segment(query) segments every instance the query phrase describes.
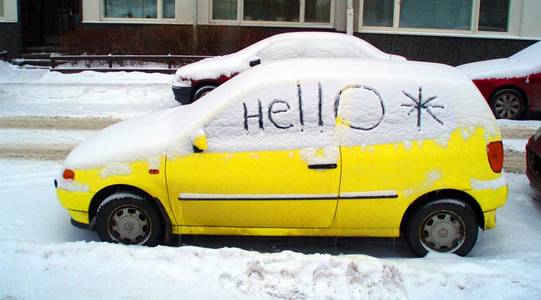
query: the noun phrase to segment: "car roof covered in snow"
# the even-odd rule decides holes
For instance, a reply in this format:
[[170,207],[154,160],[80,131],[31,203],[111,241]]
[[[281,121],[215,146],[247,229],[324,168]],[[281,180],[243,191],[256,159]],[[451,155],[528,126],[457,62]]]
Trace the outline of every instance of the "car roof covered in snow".
[[[319,82],[326,84],[333,82],[341,86],[360,84],[376,88],[387,94],[394,103],[397,97],[404,97],[403,92],[407,91],[415,96],[420,87],[428,89],[430,93],[439,96],[443,104],[453,111],[458,124],[465,126],[483,126],[487,128],[496,124],[487,105],[469,78],[452,67],[440,64],[404,61],[399,62],[355,59],[303,59],[279,61],[254,67],[230,80],[190,105],[182,106],[123,121],[105,129],[80,145],[71,153],[66,161],[68,167],[88,166],[102,165],[107,162],[130,161],[160,157],[169,149],[175,149],[179,154],[192,152],[191,142],[184,137],[196,134],[208,121],[234,103],[244,101],[256,92],[266,89],[272,93],[279,93],[280,86],[295,87],[298,83]],[[331,90],[323,101],[333,101],[338,90]]]

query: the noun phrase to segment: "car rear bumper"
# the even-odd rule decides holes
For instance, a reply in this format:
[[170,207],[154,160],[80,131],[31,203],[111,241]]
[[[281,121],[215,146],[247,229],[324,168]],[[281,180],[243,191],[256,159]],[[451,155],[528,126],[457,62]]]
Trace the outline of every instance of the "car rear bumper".
[[193,87],[189,86],[173,86],[172,89],[176,101],[177,101],[184,105],[192,103],[191,102],[192,91]]

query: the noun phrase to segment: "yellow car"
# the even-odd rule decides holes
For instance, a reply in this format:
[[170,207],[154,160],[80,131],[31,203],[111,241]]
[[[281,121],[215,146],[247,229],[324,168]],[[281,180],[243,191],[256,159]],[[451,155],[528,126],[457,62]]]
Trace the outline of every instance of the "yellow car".
[[423,257],[428,251],[451,252],[465,256],[475,244],[479,228],[489,229],[495,226],[497,208],[505,204],[508,188],[502,171],[503,153],[500,131],[490,110],[480,93],[470,80],[450,66],[415,62],[367,61],[349,59],[300,59],[261,65],[242,73],[192,104],[162,111],[124,121],[109,127],[76,147],[66,159],[63,171],[56,182],[59,201],[68,211],[74,225],[96,229],[103,241],[155,246],[173,235],[192,234],[290,236],[339,236],[404,237],[414,253]]

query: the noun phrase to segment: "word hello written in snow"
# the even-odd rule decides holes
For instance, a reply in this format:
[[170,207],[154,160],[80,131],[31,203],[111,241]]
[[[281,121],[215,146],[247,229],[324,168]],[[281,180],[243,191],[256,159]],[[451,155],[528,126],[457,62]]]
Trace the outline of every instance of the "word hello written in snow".
[[[291,112],[291,106],[286,100],[276,99],[269,103],[264,112],[261,100],[257,100],[257,111],[254,113],[250,113],[247,104],[243,102],[244,114],[244,128],[247,132],[249,129],[249,120],[253,118],[258,120],[259,128],[264,130],[264,113],[265,111],[271,124],[278,129],[288,129],[295,126],[292,122],[286,123],[277,119],[280,114]],[[345,92],[359,89],[368,91],[373,98],[378,102],[381,110],[381,116],[371,124],[362,126],[363,125],[356,125],[351,122],[348,122],[350,127],[357,130],[371,130],[379,126],[385,115],[385,109],[383,100],[378,92],[371,88],[359,85],[351,85],[345,87],[339,91],[335,99],[334,108],[334,116],[336,120],[338,113],[338,108],[340,104],[341,95]],[[304,106],[302,89],[300,83],[297,83],[298,120],[301,127],[305,125]],[[318,107],[317,111],[318,117],[318,127],[324,127],[323,112],[323,95],[321,83],[318,83]]]
[[[369,96],[378,103],[381,111],[379,117],[369,121],[365,121],[363,125],[355,124],[349,120],[343,120],[353,129],[367,131],[377,128],[381,123],[385,116],[385,107],[384,102],[379,92],[372,88],[360,85],[349,85],[340,90],[335,98],[334,109],[334,116],[336,120],[342,94],[348,91],[361,90],[367,91]],[[436,117],[434,113],[430,108],[444,108],[443,106],[430,104],[428,103],[437,98],[436,96],[431,97],[424,101],[422,98],[422,89],[420,86],[418,99],[403,91],[404,95],[411,99],[415,103],[401,104],[412,109],[407,113],[408,117],[413,111],[417,111],[417,129],[421,130],[421,119],[423,110],[427,111],[429,115],[442,125],[442,121]],[[291,106],[286,100],[276,99],[269,103],[265,111],[270,122],[273,126],[279,129],[288,129],[295,126],[293,123],[280,121],[278,115],[291,112]],[[259,128],[264,130],[264,112],[261,100],[257,100],[257,113],[250,113],[247,104],[243,102],[244,114],[244,129],[249,132],[249,120],[253,118],[258,120]],[[298,118],[301,129],[305,124],[304,110],[303,101],[303,95],[300,83],[297,84]],[[318,83],[318,126],[323,128],[324,122],[322,113],[323,99],[321,83]]]

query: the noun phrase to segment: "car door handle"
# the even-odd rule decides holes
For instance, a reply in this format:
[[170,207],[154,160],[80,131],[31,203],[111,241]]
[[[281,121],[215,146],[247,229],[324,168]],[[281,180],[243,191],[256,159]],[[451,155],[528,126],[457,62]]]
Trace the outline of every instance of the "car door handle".
[[312,169],[335,169],[337,168],[337,164],[311,164],[307,166],[309,167],[307,168]]

